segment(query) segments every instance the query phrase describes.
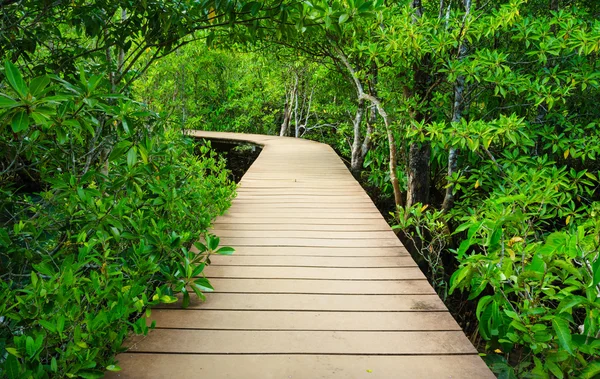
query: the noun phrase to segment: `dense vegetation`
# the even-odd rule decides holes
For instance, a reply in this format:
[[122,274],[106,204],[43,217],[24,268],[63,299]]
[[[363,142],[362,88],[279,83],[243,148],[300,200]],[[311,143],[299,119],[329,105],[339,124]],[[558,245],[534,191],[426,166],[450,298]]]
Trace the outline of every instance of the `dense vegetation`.
[[[145,322],[139,315],[146,305],[172,298],[204,266],[187,253],[196,237],[205,231],[213,217],[226,209],[233,190],[223,171],[223,163],[204,147],[198,158],[191,143],[176,132],[183,128],[275,134],[313,139],[333,145],[359,179],[393,204],[390,220],[422,265],[442,298],[471,307],[479,324],[474,339],[500,377],[594,377],[600,374],[600,166],[599,91],[600,3],[594,0],[410,1],[217,2],[103,1],[50,2],[4,0],[0,47],[7,59],[1,88],[0,171],[2,197],[0,204],[0,267],[3,280],[0,296],[0,363],[9,377],[94,376],[108,366],[127,331],[145,332]],[[211,288],[208,283],[199,282],[197,292]],[[63,308],[65,298],[81,299]]]
[[[330,3],[328,7],[312,3],[312,16],[323,21],[299,34],[269,35],[248,46],[245,34],[212,39],[208,45],[189,45],[151,69],[134,90],[157,110],[171,113],[178,124],[205,129],[276,134],[316,139],[334,145],[363,182],[387,195],[398,207],[391,220],[421,261],[442,298],[470,303],[479,322],[478,337],[487,342],[480,344],[495,372],[506,377],[592,377],[600,372],[599,352],[600,214],[597,152],[600,148],[597,103],[600,99],[598,55],[600,35],[599,8],[595,2],[513,1],[481,4],[469,1],[411,2],[394,4]],[[455,295],[458,290],[466,291],[468,298]],[[367,8],[369,15],[356,16]]]

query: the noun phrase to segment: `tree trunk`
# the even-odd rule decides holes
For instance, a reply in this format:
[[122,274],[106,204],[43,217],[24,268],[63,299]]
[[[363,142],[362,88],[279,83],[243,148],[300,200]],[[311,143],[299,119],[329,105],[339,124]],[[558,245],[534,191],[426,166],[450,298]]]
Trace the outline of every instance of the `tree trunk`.
[[[461,121],[464,108],[465,76],[459,76],[454,86],[454,103],[453,108],[452,123],[455,124]],[[454,205],[455,198],[454,193],[455,185],[451,185],[447,187],[442,207],[442,212],[448,212]],[[457,170],[458,156],[458,150],[453,147],[449,149],[448,168],[447,174],[449,179]],[[469,16],[471,9],[471,0],[463,0],[463,4],[465,9],[465,14],[463,20],[463,28],[465,27],[467,19]],[[465,42],[461,42],[459,46],[458,59],[460,62],[466,57],[468,50]]]
[[288,131],[290,123],[293,110],[293,106],[297,93],[298,79],[296,75],[295,81],[290,90],[286,95],[286,101],[284,111],[284,119],[280,131],[280,136],[288,136]]
[[333,45],[335,50],[340,60],[348,71],[356,87],[359,102],[362,100],[368,100],[377,110],[378,114],[382,117],[387,133],[389,145],[390,160],[389,163],[389,171],[390,179],[393,189],[396,208],[403,205],[399,183],[396,173],[397,169],[397,154],[395,137],[390,124],[389,118],[379,99],[372,95],[364,92],[364,88],[356,72],[341,49],[334,44]]
[[[414,203],[429,204],[430,180],[430,165],[431,147],[429,142],[419,143],[415,142],[411,144],[409,149],[407,183],[407,191],[406,208],[410,208]],[[411,93],[406,91],[405,95],[409,97],[417,95],[420,102],[425,103],[429,95],[427,90],[430,77],[428,70],[430,58],[426,56],[413,65],[413,69],[414,91]],[[413,16],[415,21],[424,15],[421,0],[412,0]],[[413,113],[413,118],[418,122],[427,121],[427,117],[418,108]]]
[[[377,119],[378,112],[376,106],[372,105],[369,109],[369,116],[367,120],[367,128],[366,132],[361,149],[361,155],[360,159],[362,163],[364,160],[371,147],[371,136],[373,133]],[[378,97],[377,89],[378,75],[378,67],[373,63],[370,70],[369,91],[374,97]]]
[[362,152],[361,137],[360,129],[364,115],[365,109],[365,103],[363,99],[359,99],[355,117],[353,121],[353,141],[351,155],[351,170],[353,175],[357,176],[363,168],[364,160],[364,156],[362,156]]
[[430,165],[431,147],[429,143],[420,144],[416,143],[412,143],[410,147],[409,154],[408,181],[406,208],[408,208],[417,203],[425,204],[429,204],[430,174]]

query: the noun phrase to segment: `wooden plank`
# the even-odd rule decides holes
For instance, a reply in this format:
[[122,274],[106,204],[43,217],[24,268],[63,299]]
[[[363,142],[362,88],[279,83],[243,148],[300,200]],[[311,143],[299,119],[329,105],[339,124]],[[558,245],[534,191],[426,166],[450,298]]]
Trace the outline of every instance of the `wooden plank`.
[[230,256],[211,255],[210,259],[212,267],[219,266],[283,266],[306,267],[333,267],[356,268],[381,267],[416,267],[416,264],[410,256],[386,257],[309,257],[287,256],[238,256],[234,255]]
[[366,220],[364,221],[374,220],[378,221],[381,220],[381,213],[377,212],[368,213],[340,212],[314,211],[301,211],[297,210],[292,212],[280,211],[281,212],[270,211],[248,212],[243,212],[227,213],[220,218],[233,220],[252,219],[258,220],[263,219],[270,221],[290,220],[290,221],[301,224],[305,221],[338,220],[341,219],[346,220],[351,218],[355,220]]
[[352,247],[365,248],[369,247],[373,248],[384,247],[400,247],[401,244],[397,238],[379,239],[352,239],[300,238],[293,238],[245,237],[240,238],[232,237],[221,237],[221,245],[229,245],[233,247],[242,246],[289,246],[312,247]]
[[360,239],[393,239],[398,237],[390,230],[384,231],[323,231],[318,229],[311,231],[293,229],[288,231],[268,230],[245,230],[229,229],[213,228],[210,232],[222,238],[226,237],[247,238],[318,238],[341,239],[347,239],[351,240]]
[[[283,294],[260,294],[248,293],[244,294],[228,293],[206,293],[206,301],[202,302],[196,298],[192,298],[189,309],[238,310],[263,310],[330,311],[354,311],[379,312],[421,311],[425,312],[438,311],[447,311],[446,307],[437,295],[341,295]],[[164,304],[156,308],[160,309],[175,309],[181,307],[179,303]]]
[[412,379],[419,378],[452,379],[496,379],[478,355],[431,355],[385,356],[313,355],[199,355],[189,354],[183,355],[163,354],[131,353],[119,355],[119,365],[124,369],[116,373],[107,373],[107,378],[136,379],[192,378],[269,379],[295,378],[346,379]]
[[266,255],[275,256],[279,255],[292,256],[321,256],[325,257],[348,256],[390,256],[407,255],[408,253],[404,247],[361,248],[351,247],[347,248],[333,247],[296,247],[290,246],[286,247],[266,246],[235,246],[235,256],[244,255]]
[[155,329],[146,336],[135,338],[130,343],[130,351],[137,352],[200,353],[215,353],[230,354],[234,353],[251,354],[359,354],[456,354],[477,353],[461,331],[394,332],[390,331],[365,333],[352,331],[247,331]]
[[303,330],[344,331],[460,331],[460,328],[449,314],[444,312],[380,312],[300,312],[278,311],[224,311],[202,310],[157,310],[152,311],[152,316],[148,320],[148,326],[154,320],[158,329],[195,329],[242,330]]
[[261,267],[247,266],[208,266],[204,271],[205,275],[210,278],[220,277],[231,278],[267,278],[310,279],[334,279],[357,280],[393,280],[424,279],[425,277],[416,265],[412,267],[357,268],[314,267],[279,267],[265,266]]
[[[332,203],[349,203],[357,202],[361,201],[368,204],[368,199],[363,196],[351,195],[342,196],[338,195],[339,196],[303,195],[272,195],[268,197],[272,200],[282,200],[292,202],[299,200],[303,200],[315,202],[319,201],[323,202]],[[238,195],[235,200],[265,200],[264,196],[256,195]]]
[[378,224],[351,225],[335,224],[286,224],[264,223],[255,223],[257,224],[247,223],[225,222],[217,220],[214,224],[214,230],[227,230],[246,231],[246,230],[255,231],[335,231],[358,232],[381,231],[389,232],[390,228],[386,225]]
[[299,229],[303,225],[367,225],[373,227],[389,227],[382,217],[369,219],[351,217],[353,218],[312,218],[308,217],[304,218],[296,217],[280,217],[262,218],[251,215],[239,216],[234,216],[227,215],[218,217],[215,223],[234,223],[238,224],[242,223],[251,224],[286,224],[297,225]]
[[380,215],[380,213],[374,206],[367,204],[360,206],[339,206],[335,204],[326,203],[322,204],[305,203],[301,204],[280,204],[282,205],[271,204],[267,205],[263,204],[243,204],[234,202],[234,203],[227,211],[228,214],[241,213],[258,213],[256,212],[271,214],[305,213],[314,214],[315,212],[327,214],[327,213],[334,212],[338,213],[351,211],[353,213],[361,215],[365,213],[375,213]]
[[313,195],[339,195],[341,191],[348,195],[367,196],[362,188],[354,186],[349,187],[342,190],[338,188],[329,188],[307,187],[300,188],[296,187],[287,187],[283,186],[279,187],[275,186],[249,186],[242,183],[238,187],[236,192],[239,194],[253,194],[263,196],[269,196],[274,194],[287,195],[302,195],[306,194]]
[[286,279],[280,279],[213,278],[209,279],[215,289],[215,293],[278,293],[333,294],[398,295],[418,295],[422,294],[435,295],[435,292],[426,280],[370,281],[342,280]]

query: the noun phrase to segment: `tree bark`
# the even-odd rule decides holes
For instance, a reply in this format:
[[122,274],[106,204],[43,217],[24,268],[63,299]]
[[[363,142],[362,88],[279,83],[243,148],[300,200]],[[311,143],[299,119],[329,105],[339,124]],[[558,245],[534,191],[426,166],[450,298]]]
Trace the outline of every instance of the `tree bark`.
[[292,114],[293,109],[293,105],[295,101],[296,93],[297,93],[298,79],[296,75],[294,83],[290,89],[290,90],[286,95],[286,101],[284,111],[284,119],[281,126],[280,132],[280,136],[287,136]]
[[404,205],[403,204],[399,183],[396,172],[397,170],[397,154],[395,137],[391,127],[389,118],[379,99],[372,95],[364,92],[364,88],[358,77],[355,70],[349,62],[343,51],[338,47],[334,45],[334,48],[340,60],[349,72],[357,91],[359,103],[362,100],[367,100],[376,108],[378,113],[383,119],[387,134],[389,145],[389,170],[390,180],[393,188],[395,204],[397,208]]
[[429,143],[417,144],[419,143],[412,143],[410,147],[409,153],[408,182],[406,207],[408,208],[417,203],[425,204],[429,204],[430,174],[430,165],[431,147]]
[[356,112],[355,117],[353,121],[353,143],[351,149],[351,170],[353,175],[357,176],[363,168],[364,158],[362,154],[362,149],[360,128],[364,117],[365,108],[364,99],[359,99]]
[[[453,113],[451,122],[455,124],[461,121],[464,108],[465,76],[459,76],[454,86],[454,98]],[[453,147],[449,149],[448,164],[448,169],[447,174],[449,179],[457,171],[458,161],[458,150]],[[455,185],[451,185],[447,187],[442,207],[442,212],[448,212],[454,205],[455,198],[454,193]],[[463,4],[465,9],[465,14],[463,20],[463,29],[464,29],[471,10],[471,0],[463,0]],[[458,56],[458,60],[461,61],[466,57],[468,50],[465,42],[461,42],[459,46]]]
[[[419,143],[414,141],[409,148],[407,183],[407,192],[406,207],[410,208],[414,203],[429,204],[430,180],[430,165],[431,147],[429,142]],[[429,65],[430,57],[426,56],[413,65],[413,72],[414,88],[413,92],[406,91],[405,96],[409,97],[414,96],[418,96],[420,102],[426,102],[428,94],[427,88],[430,76],[427,70]],[[413,0],[412,3],[414,21],[416,22],[423,14],[423,10],[421,0]],[[418,109],[413,112],[413,118],[418,122],[427,121],[427,116]]]

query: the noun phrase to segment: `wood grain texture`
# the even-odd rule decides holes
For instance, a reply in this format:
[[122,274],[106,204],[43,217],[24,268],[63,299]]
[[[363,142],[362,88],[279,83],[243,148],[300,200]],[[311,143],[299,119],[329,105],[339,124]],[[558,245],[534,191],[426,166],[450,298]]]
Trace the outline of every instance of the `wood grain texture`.
[[237,251],[231,256],[212,256],[212,264],[204,272],[216,290],[206,294],[206,302],[193,298],[188,309],[182,310],[179,303],[164,304],[153,309],[148,323],[156,322],[157,328],[145,336],[132,336],[125,344],[131,349],[117,357],[122,372],[106,374],[110,378],[246,378],[251,379],[312,378],[477,378],[490,379],[494,377],[385,220],[330,146],[299,139],[211,132],[191,132],[195,137],[245,141],[263,145],[262,152],[240,182],[237,196],[228,212],[216,220],[212,232],[221,237],[221,246],[233,246]]
[[126,379],[142,378],[151,379],[178,378],[277,379],[324,379],[328,378],[351,379],[413,379],[417,378],[446,379],[496,379],[478,355],[420,355],[401,356],[309,355],[208,355],[197,355],[149,354],[145,353],[129,354],[120,355],[120,364],[123,370],[117,374],[110,375],[110,377]]

